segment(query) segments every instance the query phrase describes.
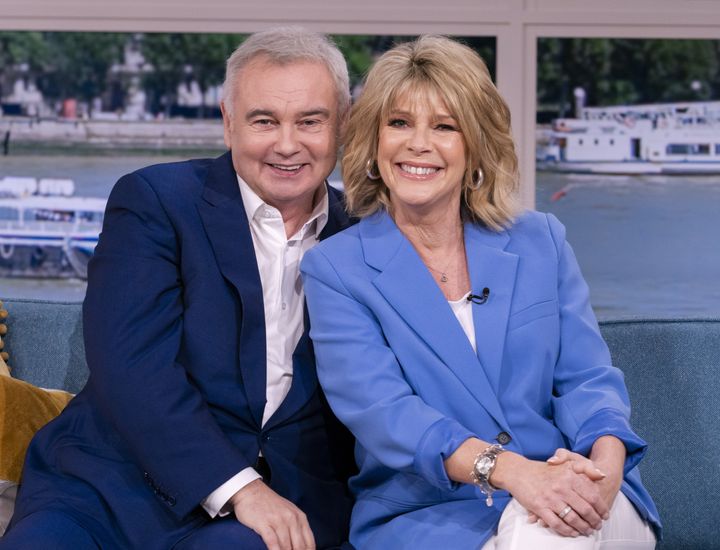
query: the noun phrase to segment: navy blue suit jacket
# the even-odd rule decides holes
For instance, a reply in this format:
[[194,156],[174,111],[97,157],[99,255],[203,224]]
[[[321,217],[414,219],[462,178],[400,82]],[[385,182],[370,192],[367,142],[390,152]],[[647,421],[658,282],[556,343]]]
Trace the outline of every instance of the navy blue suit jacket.
[[[85,388],[58,418],[38,433],[29,450],[14,522],[39,509],[61,507],[92,533],[102,548],[169,548],[193,529],[209,521],[199,502],[233,475],[256,462],[260,449],[272,470],[271,488],[305,511],[319,547],[336,545],[345,539],[351,504],[344,481],[351,460],[342,429],[330,412],[317,382],[313,350],[306,329],[293,355],[294,375],[289,395],[265,426],[261,426],[266,390],[266,338],[261,284],[248,223],[229,152],[216,160],[202,160],[152,166],[121,178],[110,195],[102,234],[89,268],[89,284],[84,306],[84,333],[90,377]],[[321,239],[348,225],[338,192],[329,188],[330,215]]]

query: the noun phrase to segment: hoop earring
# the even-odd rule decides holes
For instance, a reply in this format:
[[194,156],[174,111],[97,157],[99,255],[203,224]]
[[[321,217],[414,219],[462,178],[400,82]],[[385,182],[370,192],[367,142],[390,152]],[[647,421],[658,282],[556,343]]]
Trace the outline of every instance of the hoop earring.
[[371,180],[378,180],[382,177],[381,176],[378,171],[378,173],[376,174],[372,172],[373,168],[376,168],[375,161],[374,163],[373,159],[368,159],[367,163],[366,164],[366,173],[367,177]]
[[475,191],[479,189],[482,185],[484,181],[484,172],[479,166],[473,174],[472,181],[472,185],[469,185],[470,190]]

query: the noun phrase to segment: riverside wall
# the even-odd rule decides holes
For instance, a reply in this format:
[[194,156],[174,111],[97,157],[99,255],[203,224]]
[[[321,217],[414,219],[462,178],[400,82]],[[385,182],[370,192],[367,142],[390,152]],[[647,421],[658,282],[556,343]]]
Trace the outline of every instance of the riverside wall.
[[222,121],[218,119],[206,120],[188,120],[180,119],[137,121],[115,120],[50,119],[0,116],[0,144],[7,141],[7,147],[34,147],[38,146],[61,147],[70,147],[83,146],[91,148],[196,149],[224,149]]

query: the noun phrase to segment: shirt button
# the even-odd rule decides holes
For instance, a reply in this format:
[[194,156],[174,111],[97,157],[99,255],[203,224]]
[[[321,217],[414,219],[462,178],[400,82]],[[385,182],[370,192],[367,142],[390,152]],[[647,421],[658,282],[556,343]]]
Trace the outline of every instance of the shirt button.
[[504,432],[501,432],[497,435],[496,440],[502,445],[507,445],[512,439],[510,435],[506,432],[502,431]]
[[283,301],[281,308],[282,306],[282,310],[286,310],[287,306],[288,305],[284,302]]

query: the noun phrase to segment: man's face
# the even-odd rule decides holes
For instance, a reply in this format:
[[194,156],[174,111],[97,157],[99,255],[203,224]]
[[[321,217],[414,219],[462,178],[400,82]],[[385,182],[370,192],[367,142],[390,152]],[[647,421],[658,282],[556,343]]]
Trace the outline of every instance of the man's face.
[[[226,145],[231,149],[234,168],[241,177],[263,201],[281,210],[285,208],[310,208],[314,193],[335,167],[337,156],[339,120],[337,110],[337,95],[332,77],[325,66],[317,62],[299,61],[284,65],[275,64],[262,57],[253,60],[240,71],[237,77],[234,97],[226,99],[223,103],[224,137]],[[231,115],[228,111],[227,104],[232,101]]]

